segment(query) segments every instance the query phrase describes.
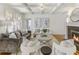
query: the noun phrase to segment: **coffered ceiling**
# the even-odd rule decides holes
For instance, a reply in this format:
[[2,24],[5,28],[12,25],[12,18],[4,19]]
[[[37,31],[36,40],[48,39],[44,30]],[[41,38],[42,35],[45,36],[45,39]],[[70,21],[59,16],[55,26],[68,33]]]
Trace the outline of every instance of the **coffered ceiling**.
[[16,9],[20,12],[25,14],[32,13],[32,14],[37,13],[47,13],[48,15],[48,13],[61,12],[68,12],[73,9],[77,7],[79,7],[79,4],[75,3],[10,3],[6,5],[10,5],[12,8]]

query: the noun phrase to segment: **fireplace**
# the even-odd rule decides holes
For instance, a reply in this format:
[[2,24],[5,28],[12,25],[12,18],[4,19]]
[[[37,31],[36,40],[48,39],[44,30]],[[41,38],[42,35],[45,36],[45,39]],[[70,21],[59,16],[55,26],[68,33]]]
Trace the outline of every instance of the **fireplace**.
[[74,44],[75,44],[78,51],[79,51],[79,27],[75,26],[68,26],[68,39],[73,39],[74,40]]

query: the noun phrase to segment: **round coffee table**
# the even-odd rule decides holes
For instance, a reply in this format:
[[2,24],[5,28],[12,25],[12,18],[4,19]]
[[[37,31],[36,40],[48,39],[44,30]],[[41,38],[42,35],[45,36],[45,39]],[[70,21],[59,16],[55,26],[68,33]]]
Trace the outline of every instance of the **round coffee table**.
[[52,53],[52,49],[51,48],[47,46],[43,46],[42,48],[41,46],[41,53],[44,55],[50,55]]

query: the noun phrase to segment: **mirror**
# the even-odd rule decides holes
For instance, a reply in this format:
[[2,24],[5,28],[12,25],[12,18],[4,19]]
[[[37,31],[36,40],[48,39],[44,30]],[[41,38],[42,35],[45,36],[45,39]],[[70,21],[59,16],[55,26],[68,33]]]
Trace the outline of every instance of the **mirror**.
[[75,8],[72,12],[70,16],[71,21],[75,22],[79,21],[79,8]]

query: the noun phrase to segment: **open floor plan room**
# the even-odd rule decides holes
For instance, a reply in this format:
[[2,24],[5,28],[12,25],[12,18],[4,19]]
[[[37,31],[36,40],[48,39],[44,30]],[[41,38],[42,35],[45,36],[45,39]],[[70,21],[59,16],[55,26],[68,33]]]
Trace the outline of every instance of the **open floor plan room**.
[[0,55],[79,55],[79,3],[0,3]]

